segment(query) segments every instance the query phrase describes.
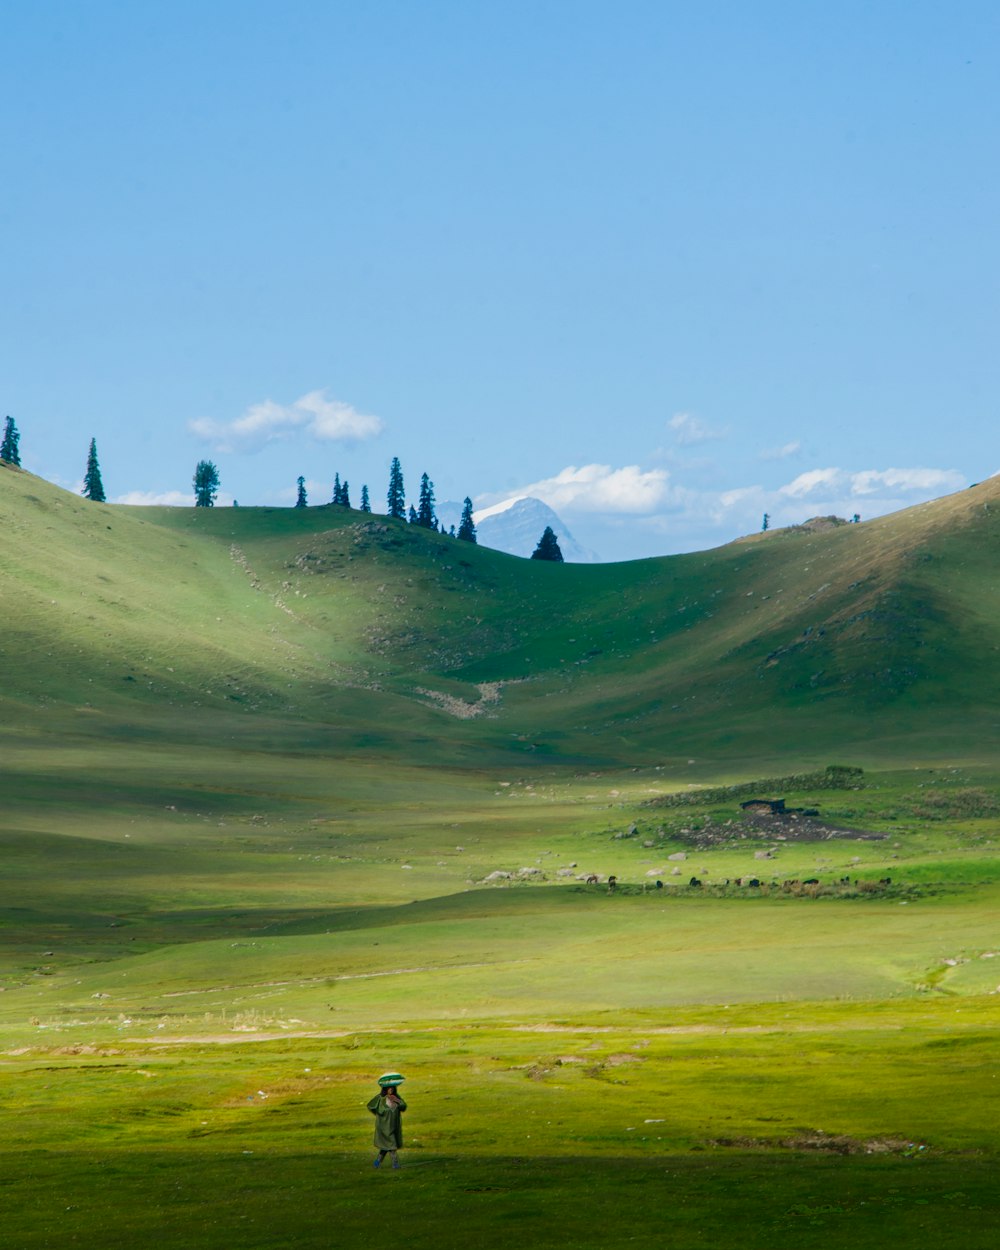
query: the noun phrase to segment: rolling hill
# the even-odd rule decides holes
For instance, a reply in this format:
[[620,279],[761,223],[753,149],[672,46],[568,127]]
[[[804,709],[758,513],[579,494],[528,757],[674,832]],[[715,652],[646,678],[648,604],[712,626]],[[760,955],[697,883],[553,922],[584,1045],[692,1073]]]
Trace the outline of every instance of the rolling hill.
[[149,725],[183,715],[191,729],[220,717],[250,736],[272,718],[333,733],[360,751],[450,750],[506,757],[512,752],[594,766],[663,762],[711,750],[734,761],[759,755],[762,724],[773,737],[769,752],[798,745],[805,763],[835,750],[872,757],[904,737],[919,756],[922,743],[961,745],[993,730],[998,693],[1000,485],[994,480],[944,499],[861,525],[768,532],[707,552],[607,566],[562,566],[522,560],[379,517],[331,506],[306,509],[138,509],[89,503],[6,465],[0,472],[0,524],[6,537],[0,568],[4,620],[2,697],[7,726],[73,712],[80,725],[110,717]]

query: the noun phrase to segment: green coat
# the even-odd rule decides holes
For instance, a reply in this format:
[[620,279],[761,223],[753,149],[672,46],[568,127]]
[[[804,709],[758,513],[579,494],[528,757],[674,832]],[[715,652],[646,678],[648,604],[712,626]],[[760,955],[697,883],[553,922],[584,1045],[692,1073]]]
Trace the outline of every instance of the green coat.
[[375,1117],[374,1145],[377,1150],[393,1151],[403,1146],[401,1120],[401,1112],[406,1111],[406,1103],[397,1093],[398,1105],[394,1108],[390,1106],[385,1095],[380,1093],[370,1100],[366,1106]]

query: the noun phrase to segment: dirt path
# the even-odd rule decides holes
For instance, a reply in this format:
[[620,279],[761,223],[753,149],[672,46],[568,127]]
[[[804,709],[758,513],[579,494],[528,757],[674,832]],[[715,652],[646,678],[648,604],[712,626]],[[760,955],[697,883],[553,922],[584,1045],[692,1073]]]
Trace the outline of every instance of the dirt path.
[[[716,1025],[686,1025],[624,1028],[613,1026],[577,1026],[548,1024],[520,1025],[482,1023],[481,1027],[495,1033],[595,1036],[617,1035],[622,1037],[758,1035],[783,1034],[804,1034],[870,1030],[876,1027],[880,1032],[903,1031],[904,1025],[863,1022],[856,1023],[728,1026]],[[245,1029],[223,1034],[130,1038],[117,1043],[160,1045],[207,1045],[263,1042],[292,1039],[309,1039],[320,1040],[379,1034],[383,1029],[313,1030],[307,1029],[270,1031]],[[414,1033],[449,1033],[454,1025],[430,1025],[432,1026],[393,1028],[394,1034],[403,1035]],[[462,1027],[469,1027],[463,1020]]]

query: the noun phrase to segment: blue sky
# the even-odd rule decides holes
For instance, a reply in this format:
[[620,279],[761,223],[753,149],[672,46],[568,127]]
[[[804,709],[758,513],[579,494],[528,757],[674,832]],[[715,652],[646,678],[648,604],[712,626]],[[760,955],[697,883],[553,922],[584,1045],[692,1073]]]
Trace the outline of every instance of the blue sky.
[[428,471],[440,500],[536,494],[558,510],[581,542],[609,560],[696,549],[757,529],[766,510],[776,526],[832,511],[868,517],[959,488],[997,471],[1000,8],[991,2],[776,2],[373,0],[369,3],[53,0],[7,5],[0,26],[0,412],[17,420],[25,468],[78,489],[90,437],[96,437],[110,499],[187,502],[196,460],[216,460],[225,501],[290,504],[302,473],[314,504],[328,500],[335,470],[383,506],[390,458],[399,455],[410,491]]

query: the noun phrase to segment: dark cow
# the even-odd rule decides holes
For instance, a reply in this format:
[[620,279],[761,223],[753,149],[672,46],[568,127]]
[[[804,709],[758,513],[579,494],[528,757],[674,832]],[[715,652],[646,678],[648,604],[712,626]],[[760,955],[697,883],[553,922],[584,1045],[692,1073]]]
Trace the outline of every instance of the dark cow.
[[702,885],[702,881],[697,877],[691,877],[689,883],[689,887],[696,887],[700,888]]

